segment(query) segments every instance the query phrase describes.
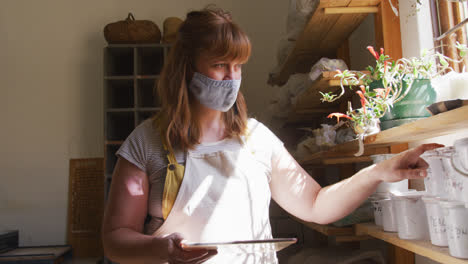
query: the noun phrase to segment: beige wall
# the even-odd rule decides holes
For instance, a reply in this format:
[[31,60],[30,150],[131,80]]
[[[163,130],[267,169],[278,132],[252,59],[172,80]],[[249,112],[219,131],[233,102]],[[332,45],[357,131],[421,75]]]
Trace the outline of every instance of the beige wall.
[[268,70],[275,64],[276,44],[285,27],[287,1],[279,0],[231,0],[199,0],[195,1],[179,0],[150,1],[146,0],[125,1],[121,0],[84,0],[80,1],[60,0],[3,0],[0,10],[0,116],[1,120],[0,139],[0,229],[20,228],[20,244],[25,245],[65,244],[68,180],[68,160],[72,158],[103,156],[103,112],[102,49],[106,44],[101,31],[106,23],[125,18],[129,10],[139,19],[151,19],[161,27],[165,16],[177,16],[183,18],[189,9],[199,9],[211,2],[232,12],[234,18],[250,35],[253,45],[253,54],[249,63],[244,69],[243,89],[253,114],[264,109],[270,93],[266,84]]

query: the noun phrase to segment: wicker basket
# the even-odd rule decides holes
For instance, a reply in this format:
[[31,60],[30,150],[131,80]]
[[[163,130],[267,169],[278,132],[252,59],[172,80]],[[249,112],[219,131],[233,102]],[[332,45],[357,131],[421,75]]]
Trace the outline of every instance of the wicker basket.
[[180,26],[183,22],[184,21],[179,18],[175,17],[169,17],[164,20],[163,25],[163,35],[162,42],[165,43],[171,43],[175,42],[177,36],[177,32]]
[[104,163],[103,158],[91,158],[87,159],[70,159],[69,189],[68,210],[67,239],[67,243],[73,247],[73,253],[74,257],[101,257],[103,253],[101,237],[101,226],[104,210]]
[[135,19],[132,13],[129,13],[127,18],[124,20],[112,23],[106,25],[104,29],[104,36],[106,40],[109,44],[120,44],[159,43],[161,39],[161,32],[158,26],[153,22],[149,20],[135,20]]

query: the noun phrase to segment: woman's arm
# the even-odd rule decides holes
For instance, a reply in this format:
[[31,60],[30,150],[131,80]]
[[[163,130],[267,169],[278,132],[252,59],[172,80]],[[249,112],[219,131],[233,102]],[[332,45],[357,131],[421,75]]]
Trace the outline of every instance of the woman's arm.
[[390,159],[363,169],[351,177],[329,186],[322,188],[295,160],[285,149],[282,153],[273,158],[272,179],[270,185],[273,199],[283,208],[290,213],[295,216],[306,221],[322,224],[330,223],[340,219],[353,211],[368,197],[375,191],[379,183],[384,182],[394,182],[406,179],[416,179],[425,177],[427,174],[426,170],[428,165],[419,156],[425,151],[443,146],[438,144],[426,144],[413,149],[401,153]]
[[143,234],[143,225],[147,214],[148,192],[148,179],[146,173],[125,159],[119,157],[113,175],[109,197],[107,203],[103,221],[102,234],[105,255],[112,260],[122,264],[127,263],[166,263],[171,260],[176,259],[181,263],[190,263],[193,261],[199,261],[211,257],[213,252],[203,251],[183,251],[179,246],[183,238],[180,234],[175,233],[163,238],[146,235]]

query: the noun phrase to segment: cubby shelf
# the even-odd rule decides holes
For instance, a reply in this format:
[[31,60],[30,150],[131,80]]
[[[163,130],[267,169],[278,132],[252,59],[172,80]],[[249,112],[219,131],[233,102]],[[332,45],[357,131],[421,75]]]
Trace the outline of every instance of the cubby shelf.
[[106,189],[108,189],[111,179],[113,169],[117,160],[115,153],[134,128],[142,122],[156,113],[160,110],[156,86],[159,77],[164,64],[164,60],[170,48],[170,45],[164,44],[154,44],[116,45],[112,44],[104,48],[104,129],[105,161]]

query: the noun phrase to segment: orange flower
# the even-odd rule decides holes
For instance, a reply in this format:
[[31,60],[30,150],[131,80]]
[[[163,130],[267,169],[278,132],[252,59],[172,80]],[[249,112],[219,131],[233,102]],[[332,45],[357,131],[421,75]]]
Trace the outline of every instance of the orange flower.
[[379,58],[378,54],[377,54],[372,46],[368,46],[367,48],[372,55],[378,60]]
[[365,94],[366,93],[365,86],[364,85],[360,85],[360,88],[363,94],[364,93]]
[[360,91],[356,91],[356,92],[360,97],[361,104],[363,109],[364,115],[366,112],[366,105],[368,102],[365,97],[363,93]]
[[386,90],[385,97],[386,99],[390,91],[390,87],[387,87]]
[[385,93],[385,89],[381,88],[375,88],[374,90],[377,94],[378,97],[383,97]]
[[336,117],[337,119],[337,123],[339,123],[339,120],[341,117],[346,118],[351,120],[352,118],[345,114],[339,113],[332,113],[328,115],[327,118],[331,118]]
[[380,54],[382,55],[384,53],[384,49],[382,48],[380,48]]
[[366,105],[368,102],[365,97],[363,93],[361,92],[363,91],[356,91],[356,93],[360,96],[361,100],[361,103],[363,100]]

